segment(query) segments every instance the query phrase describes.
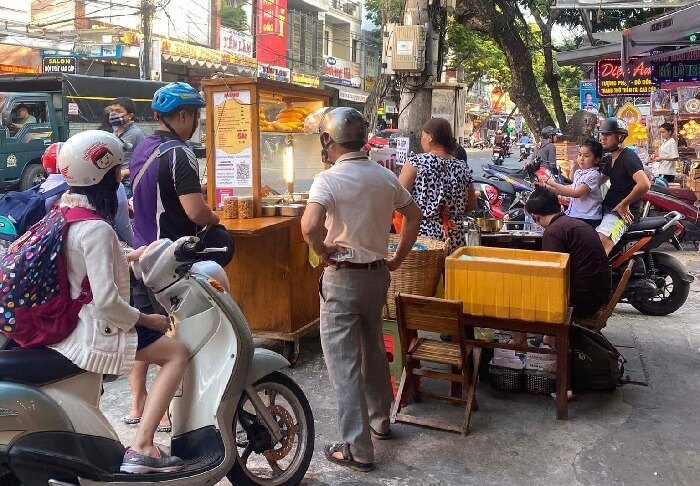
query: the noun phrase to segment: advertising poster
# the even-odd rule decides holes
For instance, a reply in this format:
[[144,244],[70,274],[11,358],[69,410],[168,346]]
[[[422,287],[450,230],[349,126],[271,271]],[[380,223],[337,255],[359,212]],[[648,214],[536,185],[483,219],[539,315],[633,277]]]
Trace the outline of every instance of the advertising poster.
[[218,92],[213,94],[214,110],[213,116],[215,144],[215,169],[216,203],[217,207],[221,207],[222,197],[235,194],[234,188],[249,188],[253,186],[252,176],[253,154],[252,146],[251,109],[251,97],[249,89],[238,91]]
[[580,109],[597,115],[600,107],[597,95],[596,84],[596,80],[584,80],[580,82]]
[[266,64],[286,67],[287,45],[286,41],[287,13],[287,0],[259,0],[258,6],[257,34],[255,39],[256,53],[256,57],[258,61]]

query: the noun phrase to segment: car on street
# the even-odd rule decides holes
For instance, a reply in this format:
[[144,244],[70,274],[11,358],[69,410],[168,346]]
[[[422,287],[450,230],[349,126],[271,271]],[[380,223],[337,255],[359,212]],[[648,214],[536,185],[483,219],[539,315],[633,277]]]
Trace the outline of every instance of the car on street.
[[385,129],[373,135],[369,138],[368,142],[370,146],[378,148],[387,147],[396,147],[396,140],[398,136],[398,129]]

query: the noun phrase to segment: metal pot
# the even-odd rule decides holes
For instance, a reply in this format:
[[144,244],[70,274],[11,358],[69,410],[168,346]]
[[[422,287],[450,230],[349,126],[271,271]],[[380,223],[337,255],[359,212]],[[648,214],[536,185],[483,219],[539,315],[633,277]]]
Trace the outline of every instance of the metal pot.
[[482,232],[487,233],[497,232],[501,230],[503,223],[502,219],[492,218],[476,218],[476,222]]

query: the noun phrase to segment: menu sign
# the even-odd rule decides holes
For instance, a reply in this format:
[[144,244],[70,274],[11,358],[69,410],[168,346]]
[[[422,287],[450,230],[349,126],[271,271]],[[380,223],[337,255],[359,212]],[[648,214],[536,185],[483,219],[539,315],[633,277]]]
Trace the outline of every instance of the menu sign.
[[245,187],[252,187],[252,166],[253,162],[251,116],[251,98],[249,89],[238,91],[218,92],[213,94],[214,108],[215,175],[216,195],[216,205],[220,207],[223,196],[233,194],[232,188]]
[[652,79],[655,84],[674,82],[685,82],[690,81],[694,82],[700,80],[700,49],[695,51],[672,55],[651,62]]
[[654,87],[651,77],[651,67],[647,61],[636,65],[634,63],[635,58],[631,58],[629,66],[629,84],[626,83],[624,78],[620,59],[606,59],[597,61],[597,88],[599,97],[606,97],[627,96],[631,97],[640,96],[647,96],[653,91]]

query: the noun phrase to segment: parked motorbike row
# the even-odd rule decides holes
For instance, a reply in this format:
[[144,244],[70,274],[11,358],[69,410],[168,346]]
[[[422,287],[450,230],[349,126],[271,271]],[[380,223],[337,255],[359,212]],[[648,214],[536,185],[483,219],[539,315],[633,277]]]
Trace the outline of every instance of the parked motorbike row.
[[[686,301],[693,278],[687,274],[681,263],[669,254],[656,251],[663,243],[671,243],[680,250],[679,236],[690,242],[700,238],[700,212],[694,204],[695,196],[692,191],[684,189],[671,189],[654,185],[644,198],[643,217],[633,224],[610,253],[610,263],[613,275],[613,288],[617,286],[629,262],[633,262],[631,277],[621,298],[621,302],[629,303],[644,314],[658,316],[667,315],[679,309]],[[487,177],[474,177],[474,184],[479,193],[477,212],[504,220],[510,230],[523,230],[527,228],[524,206],[532,191],[532,184],[539,178],[554,177],[564,184],[566,180],[559,174],[551,174],[538,159],[520,169],[514,169],[493,165],[481,166]],[[565,198],[560,198],[563,207],[568,204]]]

